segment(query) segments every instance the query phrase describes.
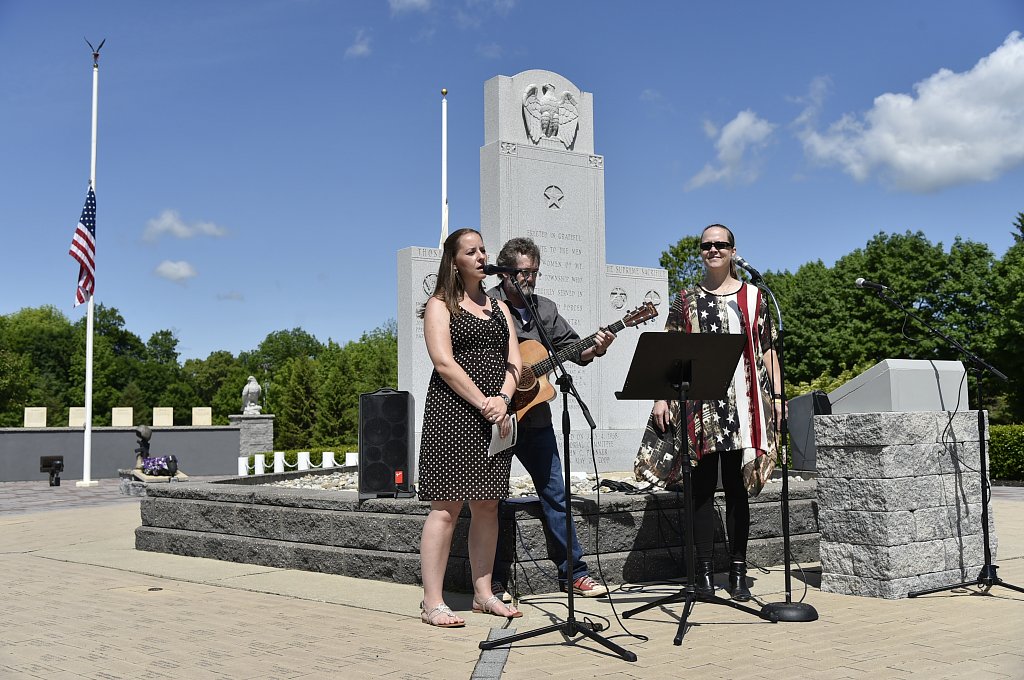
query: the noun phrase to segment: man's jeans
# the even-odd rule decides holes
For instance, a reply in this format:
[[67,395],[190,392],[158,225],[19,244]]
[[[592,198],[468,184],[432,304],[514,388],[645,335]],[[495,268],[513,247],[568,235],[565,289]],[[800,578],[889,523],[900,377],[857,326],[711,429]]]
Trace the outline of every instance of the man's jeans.
[[[558,566],[558,577],[560,584],[565,584],[567,569],[567,544],[565,513],[566,492],[562,476],[562,467],[553,428],[549,426],[538,428],[523,427],[519,429],[517,443],[513,450],[531,477],[539,497],[546,526],[554,540],[554,550],[548,555]],[[571,538],[574,563],[573,580],[588,573],[587,565],[581,558],[583,553],[573,524]],[[503,584],[507,582],[507,573],[495,563],[494,578]],[[499,531],[499,545],[501,544],[503,531]]]

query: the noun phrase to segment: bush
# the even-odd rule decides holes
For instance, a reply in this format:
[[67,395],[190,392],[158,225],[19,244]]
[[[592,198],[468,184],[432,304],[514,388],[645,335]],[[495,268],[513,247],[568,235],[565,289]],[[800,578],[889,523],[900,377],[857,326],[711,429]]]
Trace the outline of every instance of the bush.
[[[346,452],[358,450],[358,444],[346,444],[333,449],[335,456],[335,467],[344,466]],[[297,471],[298,449],[294,450],[285,450],[285,472]],[[310,451],[310,468],[320,468],[322,464],[322,451]],[[265,460],[265,471],[273,472],[274,452],[264,452]],[[250,470],[254,469],[255,463],[255,456],[248,456],[247,463]],[[310,449],[301,449],[305,451]]]
[[1016,424],[1014,425],[991,425],[989,431],[989,445],[990,477],[994,479],[1015,480],[1024,480],[1024,425]]

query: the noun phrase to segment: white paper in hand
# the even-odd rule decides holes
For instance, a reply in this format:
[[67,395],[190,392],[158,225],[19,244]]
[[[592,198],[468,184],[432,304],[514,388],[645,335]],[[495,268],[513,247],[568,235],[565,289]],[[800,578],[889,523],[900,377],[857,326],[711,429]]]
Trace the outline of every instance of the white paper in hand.
[[514,413],[510,416],[511,426],[508,435],[502,439],[499,424],[496,423],[492,425],[492,430],[490,446],[488,452],[489,457],[506,450],[515,445],[517,438],[517,419]]

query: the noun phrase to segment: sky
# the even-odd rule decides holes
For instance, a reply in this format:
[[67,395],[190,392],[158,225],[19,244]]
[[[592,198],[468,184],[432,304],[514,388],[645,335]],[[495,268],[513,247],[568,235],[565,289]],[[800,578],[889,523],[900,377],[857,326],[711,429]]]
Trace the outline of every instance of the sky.
[[0,276],[0,314],[50,304],[77,321],[86,307],[72,307],[79,266],[66,252],[86,196],[90,162],[92,75],[91,43],[101,41],[97,178],[97,302],[120,310],[128,329],[143,337],[167,328],[176,334],[182,359],[253,350],[269,332],[300,327],[321,339],[345,343],[397,316],[397,251],[410,246],[436,247],[440,226],[441,87],[448,92],[448,180],[451,229],[480,225],[479,149],[483,142],[483,87],[487,79],[534,69],[554,70],[594,97],[595,152],[605,157],[606,249],[611,264],[656,267],[662,251],[711,222],[727,223],[737,235],[738,252],[760,270],[793,270],[816,259],[830,265],[878,233],[920,232],[948,247],[957,236],[984,242],[1000,257],[1012,242],[1012,225],[1024,201],[1024,1],[866,0],[859,2],[634,2],[498,0],[178,0],[174,2],[0,0],[0,42],[5,58],[0,90],[0,226],[4,235]]

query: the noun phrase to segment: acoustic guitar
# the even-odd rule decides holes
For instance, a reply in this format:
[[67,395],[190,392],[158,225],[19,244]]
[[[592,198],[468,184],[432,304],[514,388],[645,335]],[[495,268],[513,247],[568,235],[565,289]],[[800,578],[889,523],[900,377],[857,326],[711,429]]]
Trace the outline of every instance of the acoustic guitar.
[[[520,351],[523,364],[522,375],[512,400],[512,408],[520,421],[530,409],[541,402],[550,401],[556,397],[556,391],[549,381],[548,375],[557,364],[554,357],[548,354],[542,343],[535,340],[528,339],[520,342]],[[658,313],[652,302],[647,302],[626,315],[623,319],[608,326],[605,330],[614,334],[626,327],[633,327],[644,323],[656,317]],[[562,362],[571,360],[595,345],[596,332],[588,337],[558,351],[557,356]]]

